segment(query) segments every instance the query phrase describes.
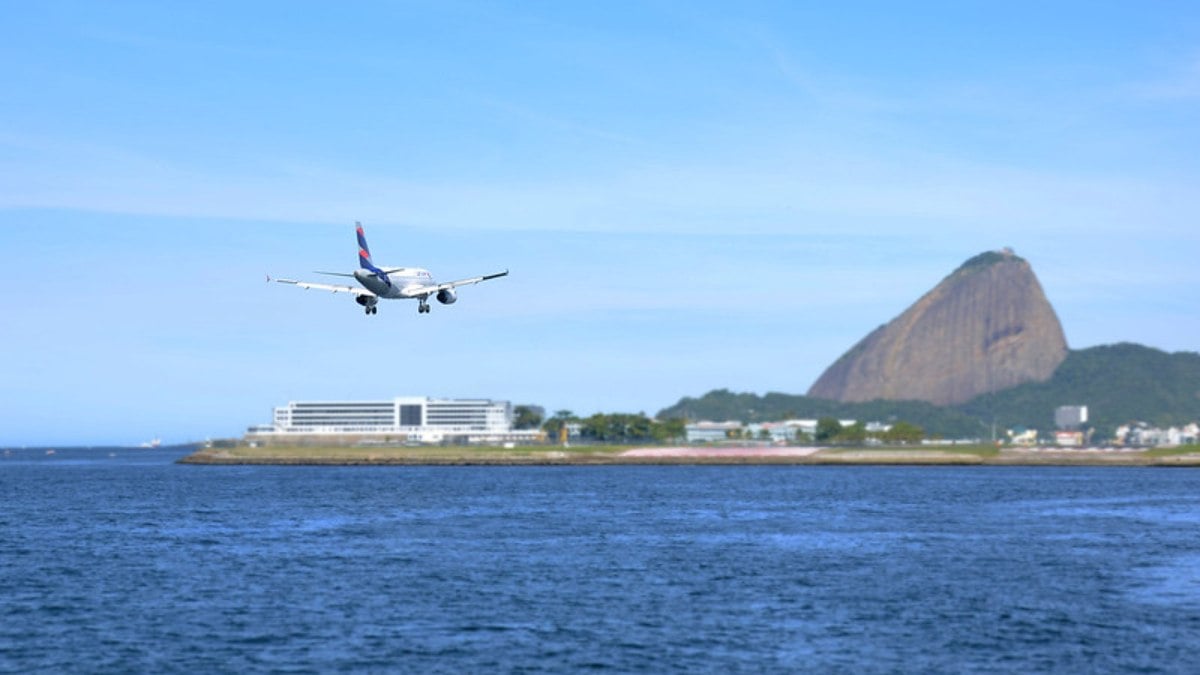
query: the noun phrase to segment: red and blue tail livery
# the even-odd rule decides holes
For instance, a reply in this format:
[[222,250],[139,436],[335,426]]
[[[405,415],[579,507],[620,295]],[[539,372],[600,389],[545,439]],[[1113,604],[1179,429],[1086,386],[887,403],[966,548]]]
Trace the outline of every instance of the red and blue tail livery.
[[372,261],[370,252],[361,223],[356,221],[356,232],[359,250],[359,261],[361,269],[365,269],[373,273],[377,279],[381,280],[386,286],[391,287],[391,282],[387,273],[375,266]]
[[[409,267],[383,268],[374,265],[361,223],[355,222],[358,247],[359,269],[353,273],[317,272],[321,274],[354,278],[361,286],[337,285],[306,282],[289,279],[273,279],[278,282],[294,285],[306,289],[317,289],[352,294],[368,315],[376,314],[378,301],[382,299],[416,299],[418,303],[418,312],[424,314],[430,311],[429,298],[434,297],[442,304],[453,304],[457,299],[457,287],[506,276],[508,271],[473,277],[442,283],[435,282],[427,269]],[[272,279],[268,274],[268,282]]]
[[375,270],[374,266],[372,262],[370,253],[363,228],[359,222],[356,222],[356,232],[359,249],[359,255],[360,267]]

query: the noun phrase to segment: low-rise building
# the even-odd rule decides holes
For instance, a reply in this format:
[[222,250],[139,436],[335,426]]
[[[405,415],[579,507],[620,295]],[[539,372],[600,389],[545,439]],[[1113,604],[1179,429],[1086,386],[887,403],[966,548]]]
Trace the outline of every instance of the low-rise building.
[[1200,425],[1193,423],[1179,427],[1169,427],[1165,429],[1150,426],[1143,422],[1136,422],[1119,426],[1115,431],[1114,440],[1117,444],[1122,445],[1148,447],[1188,445],[1200,442]]
[[733,421],[716,422],[710,421],[699,421],[685,425],[685,438],[688,443],[722,442],[734,436],[735,431],[738,438],[742,435],[743,426],[741,422]]
[[306,442],[359,443],[414,442],[427,443],[454,442],[476,443],[529,442],[540,440],[545,435],[539,430],[513,430],[512,425],[512,407],[509,402],[484,399],[437,399],[425,397],[399,397],[383,401],[294,401],[274,409],[272,424],[251,426],[246,434],[249,441],[263,443],[302,443]]
[[1038,434],[1037,430],[1023,427],[1018,427],[1006,431],[1010,443],[1019,446],[1031,447],[1037,445],[1038,441]]
[[[768,440],[774,443],[787,443],[796,441],[802,438],[812,439],[816,437],[818,419],[792,419],[776,422],[768,422],[744,424],[738,421],[725,421],[721,422],[705,421],[692,422],[685,426],[685,435],[687,443],[710,443],[731,440]],[[838,420],[844,428],[855,424],[856,420]]]
[[786,422],[767,422],[747,425],[746,430],[751,438],[761,440],[767,440],[777,444],[783,444],[795,440],[797,435],[797,427]]
[[1083,432],[1077,431],[1059,431],[1054,432],[1055,444],[1062,447],[1082,447],[1084,444],[1084,436]]

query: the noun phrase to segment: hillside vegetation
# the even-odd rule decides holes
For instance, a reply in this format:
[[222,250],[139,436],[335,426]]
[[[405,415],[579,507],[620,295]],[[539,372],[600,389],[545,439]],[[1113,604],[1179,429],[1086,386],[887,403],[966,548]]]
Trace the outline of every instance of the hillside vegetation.
[[1200,420],[1200,354],[1192,352],[1169,353],[1130,342],[1071,351],[1050,379],[1041,383],[1028,383],[990,395],[980,396],[958,407],[965,413],[989,421],[994,414],[998,424],[1011,427],[1018,424],[1040,429],[1052,429],[1054,409],[1061,405],[1087,405],[1090,425],[1106,436],[1118,425],[1134,421],[1143,421],[1162,428]]
[[992,394],[985,394],[958,406],[940,407],[924,402],[879,400],[862,403],[846,403],[799,395],[734,393],[724,389],[712,391],[698,398],[687,397],[658,413],[659,419],[678,417],[694,420],[740,420],[746,422],[776,421],[791,418],[819,418],[825,416],[864,421],[906,421],[922,427],[927,434],[955,438],[989,436],[993,418],[999,429],[1023,426],[1046,430],[1053,429],[1054,408],[1063,405],[1087,405],[1091,426],[1097,428],[1097,438],[1107,438],[1118,424],[1140,420],[1162,428],[1200,420],[1200,354],[1189,352],[1170,353],[1136,344],[1124,343],[1071,351],[1049,380],[1039,383],[1028,383]]

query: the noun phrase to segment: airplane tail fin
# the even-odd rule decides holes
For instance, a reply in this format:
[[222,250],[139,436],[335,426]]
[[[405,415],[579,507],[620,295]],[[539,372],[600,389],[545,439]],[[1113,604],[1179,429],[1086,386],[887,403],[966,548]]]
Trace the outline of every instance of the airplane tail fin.
[[363,228],[360,222],[356,221],[356,231],[359,250],[359,259],[360,267],[371,272],[390,287],[392,284],[386,272],[385,272],[373,264]]
[[356,221],[356,231],[359,250],[358,252],[360,267],[374,272],[378,271],[371,259],[371,255],[369,249],[361,223]]

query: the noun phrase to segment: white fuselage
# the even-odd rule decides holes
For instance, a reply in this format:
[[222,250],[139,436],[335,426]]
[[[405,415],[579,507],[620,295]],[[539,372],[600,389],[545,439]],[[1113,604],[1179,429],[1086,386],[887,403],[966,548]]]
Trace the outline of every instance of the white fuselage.
[[390,286],[382,279],[374,273],[366,269],[360,269],[354,272],[354,278],[364,287],[381,298],[396,299],[420,297],[418,293],[408,292],[408,289],[429,286],[435,284],[429,271],[421,268],[402,268],[396,271],[387,273],[387,278],[391,282]]

